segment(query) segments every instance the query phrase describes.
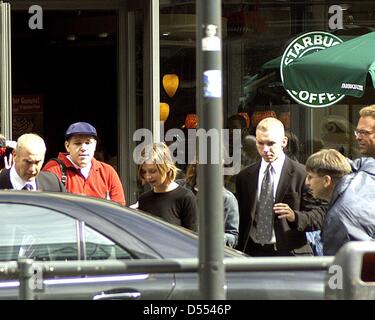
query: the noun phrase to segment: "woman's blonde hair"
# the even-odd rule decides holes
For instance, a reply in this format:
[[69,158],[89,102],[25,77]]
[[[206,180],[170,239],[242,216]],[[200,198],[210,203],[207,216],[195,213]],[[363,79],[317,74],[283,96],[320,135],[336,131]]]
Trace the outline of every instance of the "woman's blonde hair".
[[142,168],[143,164],[148,163],[155,164],[159,173],[163,176],[165,174],[168,181],[173,182],[176,178],[176,176],[179,170],[175,165],[172,159],[170,151],[168,147],[165,143],[154,143],[144,147],[141,152],[141,158],[139,162],[138,169],[138,176],[140,180],[145,181],[143,174],[144,174]]

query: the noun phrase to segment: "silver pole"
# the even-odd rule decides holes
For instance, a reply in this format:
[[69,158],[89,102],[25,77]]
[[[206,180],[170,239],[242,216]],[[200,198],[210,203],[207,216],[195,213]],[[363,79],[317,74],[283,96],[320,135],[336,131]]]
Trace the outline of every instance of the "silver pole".
[[34,274],[32,267],[33,261],[32,259],[25,259],[23,258],[18,260],[18,267],[20,272],[19,277],[20,284],[19,289],[19,296],[20,300],[33,300],[34,298],[33,293],[33,289],[31,285],[32,277]]
[[197,110],[199,120],[198,139],[198,181],[199,193],[198,198],[199,214],[199,277],[200,291],[203,298],[214,300],[226,298],[224,287],[225,281],[225,270],[223,262],[224,254],[223,197],[222,138],[221,133],[223,112],[222,89],[221,12],[221,0],[196,0],[197,22],[197,41],[196,50],[197,72]]
[[0,111],[1,115],[0,128],[1,133],[8,139],[12,140],[12,104],[11,59],[11,25],[10,4],[0,1]]

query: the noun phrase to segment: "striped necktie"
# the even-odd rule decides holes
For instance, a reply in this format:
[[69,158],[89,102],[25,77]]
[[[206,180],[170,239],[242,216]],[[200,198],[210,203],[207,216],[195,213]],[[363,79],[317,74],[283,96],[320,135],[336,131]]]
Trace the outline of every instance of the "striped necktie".
[[23,190],[33,191],[33,189],[34,189],[32,184],[26,183],[22,189]]

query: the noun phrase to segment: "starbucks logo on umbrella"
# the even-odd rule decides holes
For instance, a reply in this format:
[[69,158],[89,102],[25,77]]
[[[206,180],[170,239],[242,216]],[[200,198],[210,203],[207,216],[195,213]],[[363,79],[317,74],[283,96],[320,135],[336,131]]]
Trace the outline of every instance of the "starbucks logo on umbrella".
[[[341,39],[334,35],[324,32],[318,31],[316,32],[311,32],[300,35],[291,42],[285,50],[281,60],[280,69],[280,73],[283,84],[285,82],[298,81],[297,79],[293,79],[293,74],[287,71],[285,67],[292,63],[298,63],[301,58],[303,57],[339,44],[343,42]],[[327,92],[310,92],[306,90],[297,91],[285,89],[291,97],[300,104],[310,107],[326,107],[336,103],[345,97],[344,95],[338,94],[334,94]]]

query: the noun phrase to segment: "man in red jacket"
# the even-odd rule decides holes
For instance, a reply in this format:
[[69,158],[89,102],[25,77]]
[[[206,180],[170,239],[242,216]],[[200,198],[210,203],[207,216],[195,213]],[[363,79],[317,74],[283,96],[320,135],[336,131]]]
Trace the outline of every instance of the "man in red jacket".
[[108,199],[124,205],[126,204],[124,192],[120,179],[114,168],[109,165],[94,158],[97,142],[97,131],[91,124],[84,122],[78,122],[69,126],[65,134],[65,146],[67,153],[59,153],[58,158],[49,160],[44,167],[42,171],[48,171],[56,174],[65,185],[68,192],[100,198]]

